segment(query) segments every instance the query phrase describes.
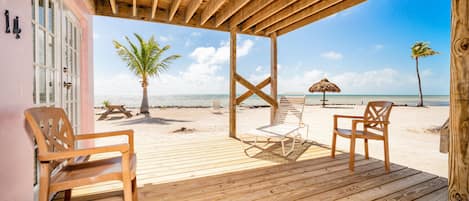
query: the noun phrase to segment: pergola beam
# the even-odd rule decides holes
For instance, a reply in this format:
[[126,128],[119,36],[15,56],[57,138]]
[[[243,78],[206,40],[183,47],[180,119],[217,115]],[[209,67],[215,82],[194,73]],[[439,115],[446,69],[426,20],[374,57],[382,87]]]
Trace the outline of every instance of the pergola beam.
[[[274,33],[271,36],[271,96],[274,100],[276,104],[277,102],[277,96],[278,96],[277,92],[277,88],[278,82],[277,84],[278,70],[278,63],[277,58],[278,60],[277,53],[278,53],[277,48],[277,35],[278,34]],[[273,124],[275,120],[275,117],[278,106],[272,104],[271,109],[271,124]]]
[[321,0],[300,0],[274,15],[267,19],[261,22],[255,26],[255,31],[253,32],[257,33],[274,24],[298,12],[320,1]]
[[[236,99],[236,104],[239,105],[244,101],[250,97],[250,96],[254,95],[254,92],[251,90],[249,90],[247,91]],[[261,89],[265,87],[269,84],[271,83],[271,77],[269,77],[267,78],[255,86],[256,88]]]
[[151,19],[154,19],[156,15],[157,8],[158,2],[158,0],[153,0],[152,9],[151,15]]
[[230,80],[229,101],[229,136],[233,138],[236,138],[236,78],[235,80],[236,74],[236,56],[237,42],[237,38],[236,29],[231,29],[230,34]]
[[277,0],[264,8],[245,21],[242,25],[241,28],[242,31],[245,31],[260,22],[275,14],[286,7],[299,0]]
[[278,35],[282,35],[306,25],[314,22],[344,10],[354,6],[367,0],[347,0],[343,2],[333,6],[328,9],[324,10],[302,20],[297,22],[290,25],[285,28],[278,31],[277,32]]
[[277,102],[271,97],[263,92],[263,91],[252,84],[241,76],[239,74],[235,73],[235,80],[237,81],[244,86],[255,93],[257,95],[268,103],[272,106],[277,106]]
[[114,15],[117,14],[118,11],[117,10],[118,8],[117,7],[116,0],[110,0],[110,4],[112,12]]
[[244,21],[259,11],[263,8],[270,4],[270,3],[274,1],[275,0],[255,0],[257,1],[252,1],[242,9],[234,15],[233,16],[230,20],[230,27],[232,28],[237,27],[240,23]]
[[181,0],[173,0],[168,14],[168,21],[171,22],[173,20],[174,16],[176,13],[178,9],[181,2]]
[[197,10],[202,2],[202,0],[192,0],[188,5],[186,9],[185,16],[185,22],[188,23],[190,21]]
[[353,2],[355,0],[324,0],[305,9],[271,26],[266,29],[266,34],[270,34],[290,25],[296,23],[296,22],[313,15],[319,12],[335,5],[337,5],[341,3]]
[[216,15],[215,26],[217,27],[224,23],[228,18],[232,16],[237,12],[251,0],[237,0],[235,1],[230,1],[230,2],[226,8],[220,11],[219,14]]
[[200,24],[203,25],[215,14],[226,1],[227,0],[210,0],[208,4],[205,9],[202,13],[201,17],[201,21]]
[[133,0],[133,9],[132,14],[133,12],[133,17],[136,17],[137,15],[137,0]]
[[451,38],[450,75],[450,129],[449,165],[448,201],[452,201],[469,200],[469,109],[469,38],[467,31],[469,28],[469,21],[467,16],[469,16],[469,5],[468,1],[452,0]]
[[[230,27],[225,23],[218,27],[214,27],[213,18],[203,25],[200,25],[200,16],[197,12],[190,21],[186,23],[185,20],[185,16],[178,13],[176,14],[171,22],[168,21],[168,15],[161,15],[157,14],[154,19],[151,19],[149,13],[151,13],[151,7],[139,7],[138,10],[137,19],[146,21],[163,23],[183,26],[190,27],[200,28],[219,31],[230,32]],[[120,6],[117,13],[113,14],[109,5],[104,2],[97,1],[96,8],[96,15],[117,17],[122,18],[135,18],[131,16],[131,7],[127,6],[128,4],[120,3],[125,6]],[[261,34],[254,34],[248,31],[249,32],[243,32],[243,34],[252,35],[263,37],[268,37]]]

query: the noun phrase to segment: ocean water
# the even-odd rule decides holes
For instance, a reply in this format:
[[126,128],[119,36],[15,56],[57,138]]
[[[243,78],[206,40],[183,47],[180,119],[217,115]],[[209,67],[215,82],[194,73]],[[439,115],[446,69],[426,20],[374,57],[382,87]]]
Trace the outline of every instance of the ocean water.
[[[210,107],[214,100],[219,100],[223,106],[228,105],[228,95],[165,95],[163,96],[149,96],[149,102],[151,107],[175,107],[179,106],[186,107]],[[401,105],[415,106],[418,101],[418,96],[414,95],[342,95],[332,94],[330,95],[326,95],[327,104],[335,104],[339,105],[343,104],[358,105],[365,104],[369,101],[378,100],[383,100],[392,101],[396,104]],[[114,104],[123,104],[129,107],[139,107],[141,102],[141,95],[125,95],[121,96],[97,95],[95,97],[95,106],[102,106],[102,101],[107,100]],[[426,95],[424,98],[424,104],[430,106],[449,106],[449,96],[445,95]],[[241,104],[245,106],[254,106],[267,105],[263,100],[256,96],[252,96]],[[322,95],[306,95],[306,104],[311,105],[317,105],[321,104]]]

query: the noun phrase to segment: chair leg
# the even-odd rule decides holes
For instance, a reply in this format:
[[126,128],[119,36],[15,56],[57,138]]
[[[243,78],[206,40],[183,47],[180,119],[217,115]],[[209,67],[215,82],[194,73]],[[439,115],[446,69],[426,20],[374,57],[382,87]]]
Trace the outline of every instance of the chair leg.
[[333,133],[332,146],[331,153],[331,157],[334,158],[335,158],[336,145],[336,141],[337,135],[334,131]]
[[390,171],[390,166],[389,151],[389,147],[387,138],[385,138],[383,142],[384,142],[384,149],[385,169],[388,174]]
[[354,165],[355,157],[354,159],[355,153],[355,138],[351,137],[353,138],[350,138],[351,142],[350,140],[350,154],[349,169],[352,171],[354,171]]
[[132,181],[132,193],[133,201],[138,201],[138,197],[137,184],[137,178],[135,177]]
[[49,173],[48,175],[49,168],[49,164],[42,164],[41,162],[40,167],[40,171],[41,175],[40,176],[39,187],[39,191],[38,200],[41,201],[48,201],[49,199]]
[[368,139],[364,139],[365,154],[365,158],[368,159],[369,159],[368,143]]
[[132,201],[132,183],[129,177],[123,179],[123,189],[124,197],[124,201]]
[[70,189],[66,190],[64,192],[64,201],[70,201],[71,200],[71,196],[72,190]]

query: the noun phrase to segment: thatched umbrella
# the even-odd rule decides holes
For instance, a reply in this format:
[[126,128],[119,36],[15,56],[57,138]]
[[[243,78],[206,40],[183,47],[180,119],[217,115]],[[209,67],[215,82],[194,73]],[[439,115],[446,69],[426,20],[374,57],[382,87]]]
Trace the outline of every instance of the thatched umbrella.
[[322,105],[324,108],[326,104],[324,103],[326,102],[325,95],[326,92],[339,92],[341,91],[339,87],[335,84],[331,82],[326,78],[325,78],[320,81],[316,83],[315,83],[309,88],[309,92],[313,93],[316,92],[322,92],[323,94]]

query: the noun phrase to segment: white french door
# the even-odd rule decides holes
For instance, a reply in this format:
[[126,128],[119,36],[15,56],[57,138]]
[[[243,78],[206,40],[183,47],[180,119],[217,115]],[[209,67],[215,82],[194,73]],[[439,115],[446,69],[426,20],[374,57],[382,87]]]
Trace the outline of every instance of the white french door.
[[76,134],[80,125],[80,80],[80,48],[81,34],[76,17],[71,12],[64,8],[64,16],[62,19],[62,83],[62,106],[66,112],[70,120]]
[[[80,90],[80,52],[81,32],[76,18],[64,5],[62,0],[31,0],[32,7],[33,61],[34,74],[33,89],[33,101],[36,106],[53,107],[60,107],[64,108],[76,134],[79,129],[80,125],[80,101],[79,96]],[[34,179],[35,191],[37,191],[38,173],[37,175],[38,167],[36,162],[34,169],[35,169]],[[35,162],[37,155],[37,147],[35,147]]]

